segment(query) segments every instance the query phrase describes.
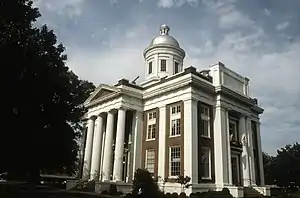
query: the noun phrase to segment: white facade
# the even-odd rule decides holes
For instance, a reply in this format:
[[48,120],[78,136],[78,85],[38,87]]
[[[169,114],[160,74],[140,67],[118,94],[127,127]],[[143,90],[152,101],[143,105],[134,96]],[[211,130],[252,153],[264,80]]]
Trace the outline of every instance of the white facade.
[[263,109],[258,106],[257,100],[250,97],[249,79],[238,74],[219,63],[199,72],[193,67],[183,68],[184,50],[180,48],[179,43],[169,34],[169,26],[161,25],[160,35],[154,39],[144,52],[146,80],[139,86],[122,78],[116,85],[100,85],[84,103],[88,110],[86,117],[87,125],[85,144],[83,172],[82,177],[105,182],[118,182],[118,185],[128,187],[133,178],[134,171],[138,168],[146,168],[157,178],[161,189],[167,192],[181,192],[180,186],[176,181],[176,175],[190,176],[192,187],[184,191],[188,194],[196,191],[219,190],[226,186],[235,197],[242,197],[244,186],[264,186],[260,132],[259,114],[263,113]]

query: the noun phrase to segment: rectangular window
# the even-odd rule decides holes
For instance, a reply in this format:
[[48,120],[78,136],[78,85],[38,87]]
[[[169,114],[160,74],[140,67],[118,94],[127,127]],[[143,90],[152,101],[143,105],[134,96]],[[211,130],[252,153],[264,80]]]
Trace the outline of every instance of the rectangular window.
[[179,63],[177,62],[175,62],[175,64],[174,68],[175,66],[174,70],[174,74],[180,73],[179,72]]
[[238,141],[238,124],[236,120],[230,118],[229,121],[229,130],[230,140],[234,141]]
[[201,106],[201,123],[202,121],[201,130],[201,135],[206,137],[210,137],[210,118],[209,107],[205,106]]
[[171,113],[174,114],[180,113],[181,112],[180,105],[176,105],[178,106],[173,106],[171,109]]
[[161,64],[161,71],[166,71],[166,60],[160,60]]
[[181,167],[180,160],[180,146],[173,146],[171,147],[170,148],[170,167],[169,165],[170,176],[179,176],[180,174],[180,165]]
[[171,130],[171,136],[181,135],[180,134],[180,119],[174,119],[173,121],[172,119],[171,125],[172,123]]
[[146,156],[145,169],[147,169],[152,175],[154,174],[155,162],[155,150],[153,149],[147,149],[146,152]]
[[156,112],[155,111],[153,112],[148,113],[148,120],[156,119]]
[[201,164],[202,178],[206,179],[210,179],[211,177],[211,166],[210,168],[211,160],[211,156],[210,149],[206,147],[202,147],[201,150]]
[[152,62],[149,62],[148,69],[148,74],[151,74],[152,72]]
[[156,124],[151,124],[153,125],[148,125],[147,138],[147,140],[154,139],[155,139],[156,131]]

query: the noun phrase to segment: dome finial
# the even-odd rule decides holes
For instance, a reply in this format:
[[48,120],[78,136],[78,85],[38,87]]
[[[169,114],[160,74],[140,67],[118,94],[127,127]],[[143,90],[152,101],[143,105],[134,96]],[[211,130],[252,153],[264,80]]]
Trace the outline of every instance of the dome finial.
[[160,31],[160,35],[169,35],[169,33],[170,29],[168,25],[164,24],[162,26],[161,24]]

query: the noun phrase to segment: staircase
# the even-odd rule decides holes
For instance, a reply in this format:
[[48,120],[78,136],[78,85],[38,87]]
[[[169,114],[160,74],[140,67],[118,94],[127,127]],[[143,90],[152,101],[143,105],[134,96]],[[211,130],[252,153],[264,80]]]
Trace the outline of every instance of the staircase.
[[75,186],[71,189],[69,190],[73,190],[87,192],[95,192],[95,182],[96,181],[92,180],[90,182],[88,178],[84,178],[80,180],[79,180]]
[[258,192],[258,191],[251,187],[244,187],[244,198],[261,198],[266,197],[264,196]]

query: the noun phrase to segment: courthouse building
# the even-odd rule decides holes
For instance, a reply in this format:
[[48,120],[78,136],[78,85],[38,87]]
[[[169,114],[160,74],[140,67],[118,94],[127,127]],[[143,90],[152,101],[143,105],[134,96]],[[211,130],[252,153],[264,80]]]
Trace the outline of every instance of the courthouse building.
[[175,182],[178,175],[190,177],[192,186],[185,190],[187,194],[198,191],[217,190],[227,187],[235,197],[241,197],[245,187],[251,186],[266,195],[267,189],[264,185],[264,179],[259,115],[263,113],[263,109],[258,105],[258,101],[250,95],[249,79],[233,71],[220,62],[216,64],[199,71],[194,67],[184,67],[185,51],[180,46],[178,41],[169,34],[170,28],[164,24],[160,28],[160,34],[152,40],[150,44],[144,51],[145,80],[140,85],[122,78],[116,85],[101,84],[84,103],[88,111],[86,115],[86,132],[84,147],[84,158],[82,178],[86,178],[97,181],[100,186],[106,183],[115,183],[121,191],[130,186],[137,168],[146,168],[158,181],[160,188],[166,192],[181,192],[180,184]]

